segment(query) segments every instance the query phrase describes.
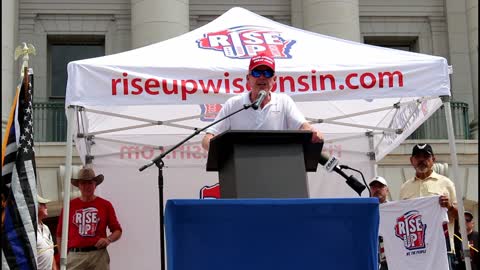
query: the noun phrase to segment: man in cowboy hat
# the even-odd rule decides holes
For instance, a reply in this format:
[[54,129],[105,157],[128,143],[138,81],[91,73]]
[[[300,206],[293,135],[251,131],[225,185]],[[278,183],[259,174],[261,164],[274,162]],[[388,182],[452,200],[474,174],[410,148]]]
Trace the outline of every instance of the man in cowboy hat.
[[[67,269],[71,270],[80,269],[109,269],[109,256],[106,248],[112,243],[118,240],[122,234],[122,228],[116,216],[115,210],[110,202],[95,195],[95,188],[102,183],[105,177],[102,174],[96,175],[93,169],[85,167],[79,171],[78,178],[71,178],[71,184],[80,189],[81,196],[70,201],[68,240],[68,244]],[[61,236],[63,216],[63,210],[62,210],[57,228],[57,242],[61,244]],[[107,236],[107,226],[111,233]]]
[[37,236],[37,270],[57,270],[56,264],[54,260],[54,244],[51,233],[48,226],[43,223],[43,221],[48,215],[47,204],[51,201],[42,197],[37,194],[38,208],[38,213]]

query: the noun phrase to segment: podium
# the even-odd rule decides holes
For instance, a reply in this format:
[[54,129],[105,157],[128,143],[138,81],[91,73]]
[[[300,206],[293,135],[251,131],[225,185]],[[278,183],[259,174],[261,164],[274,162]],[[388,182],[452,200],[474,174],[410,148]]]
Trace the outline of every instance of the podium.
[[167,262],[168,270],[246,270],[259,270],[272,269],[276,270],[315,269],[350,270],[354,269],[369,270],[378,270],[378,244],[379,204],[377,198],[341,198],[337,199],[270,199],[168,200],[166,206],[165,225],[167,244]]
[[221,198],[308,198],[307,172],[314,172],[317,168],[323,143],[311,143],[311,131],[271,131],[267,130],[257,131],[229,130],[213,138],[210,142],[209,152],[206,171],[218,171],[219,177]]

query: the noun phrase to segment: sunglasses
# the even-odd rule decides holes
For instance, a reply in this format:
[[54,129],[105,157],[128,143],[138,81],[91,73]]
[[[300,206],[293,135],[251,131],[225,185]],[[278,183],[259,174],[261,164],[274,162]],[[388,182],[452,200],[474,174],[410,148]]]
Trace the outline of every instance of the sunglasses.
[[468,219],[468,218],[464,220],[467,222],[471,222],[472,220],[473,219]]
[[266,78],[270,78],[274,76],[274,71],[273,71],[269,69],[265,70],[261,70],[253,69],[250,74],[254,77],[256,78],[260,78],[262,74]]

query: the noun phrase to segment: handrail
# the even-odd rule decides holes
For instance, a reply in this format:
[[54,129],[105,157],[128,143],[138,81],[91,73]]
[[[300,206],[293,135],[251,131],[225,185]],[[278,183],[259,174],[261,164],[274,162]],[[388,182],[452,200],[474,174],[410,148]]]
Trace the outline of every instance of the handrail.
[[65,112],[65,106],[64,102],[33,102],[33,115],[34,137],[35,142],[65,142],[66,138],[67,122]]
[[[33,107],[35,141],[40,142],[65,142],[67,125],[65,113],[65,106],[64,102],[34,102]],[[416,131],[412,133],[408,139],[448,139],[443,106],[420,126]],[[464,102],[452,101],[451,105],[455,135],[456,139],[470,139],[470,131],[468,113],[468,104]]]
[[[412,133],[408,139],[448,139],[445,117],[445,110],[443,104],[439,110],[438,110],[428,119],[416,130]],[[455,101],[451,101],[450,105],[452,113],[454,129],[455,139],[470,139],[470,130],[468,112],[468,104],[464,102]]]

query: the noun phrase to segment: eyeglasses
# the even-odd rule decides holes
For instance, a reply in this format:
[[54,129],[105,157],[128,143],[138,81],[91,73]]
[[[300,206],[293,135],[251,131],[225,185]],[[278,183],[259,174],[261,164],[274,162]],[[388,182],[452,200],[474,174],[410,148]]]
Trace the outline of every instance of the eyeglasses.
[[261,70],[253,69],[250,74],[254,77],[256,78],[260,78],[262,74],[266,78],[270,78],[274,76],[274,71],[270,70],[271,69]]

